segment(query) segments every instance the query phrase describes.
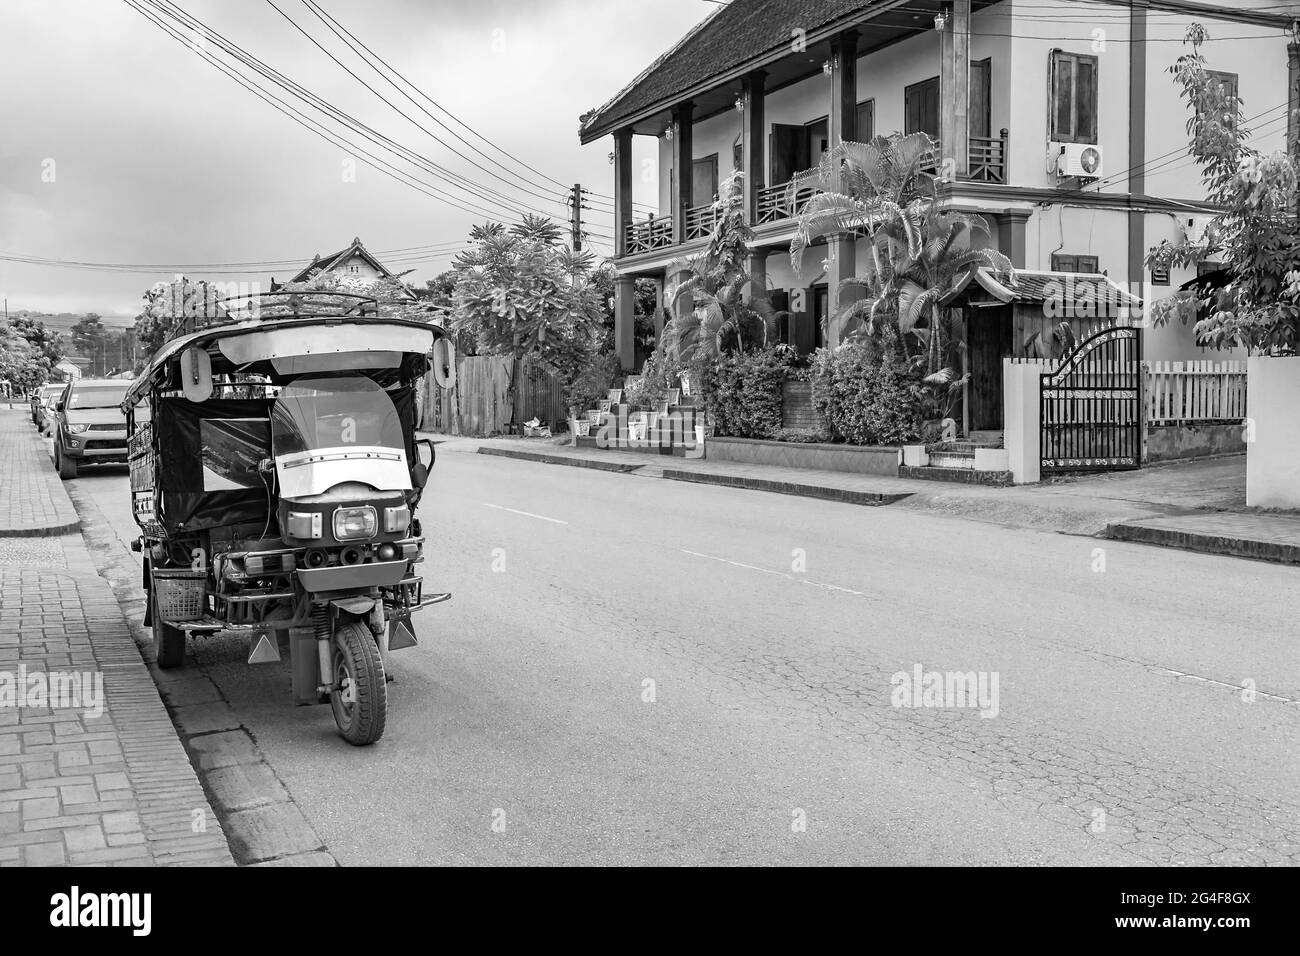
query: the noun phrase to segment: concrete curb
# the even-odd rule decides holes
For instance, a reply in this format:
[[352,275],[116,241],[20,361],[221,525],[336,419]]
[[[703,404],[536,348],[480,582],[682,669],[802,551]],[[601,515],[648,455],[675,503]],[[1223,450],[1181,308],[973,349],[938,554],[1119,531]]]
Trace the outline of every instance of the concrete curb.
[[512,449],[479,447],[476,452],[478,454],[544,463],[586,468],[603,471],[626,473],[638,470],[645,466],[614,462],[604,462],[581,458]]
[[313,826],[278,779],[250,732],[241,724],[233,709],[203,668],[191,659],[183,669],[163,671],[154,664],[150,636],[142,623],[145,599],[140,584],[140,571],[128,549],[88,496],[78,495],[73,501],[85,512],[85,544],[97,555],[100,574],[106,579],[132,633],[138,657],[143,658],[148,670],[150,693],[158,703],[173,740],[183,749],[228,842],[231,862],[241,866],[334,866],[338,865]]
[[1137,523],[1117,523],[1107,527],[1100,536],[1107,539],[1166,547],[1209,554],[1234,556],[1290,565],[1300,565],[1300,546],[1250,539],[1236,538],[1147,526]]
[[75,533],[81,528],[80,520],[57,525],[44,525],[28,527],[0,527],[0,538],[55,537]]
[[776,481],[731,475],[694,472],[665,469],[662,474],[664,479],[729,487],[827,500],[857,505],[874,506],[887,505],[908,497],[908,493],[889,494]]
[[42,484],[55,513],[53,521],[49,517],[12,524],[0,524],[0,538],[59,536],[77,532],[81,525],[80,517],[75,508],[44,447],[44,440],[34,432],[30,435],[17,437],[18,444],[29,443],[29,448],[15,448],[13,457],[19,464],[35,459],[38,472],[29,479]]

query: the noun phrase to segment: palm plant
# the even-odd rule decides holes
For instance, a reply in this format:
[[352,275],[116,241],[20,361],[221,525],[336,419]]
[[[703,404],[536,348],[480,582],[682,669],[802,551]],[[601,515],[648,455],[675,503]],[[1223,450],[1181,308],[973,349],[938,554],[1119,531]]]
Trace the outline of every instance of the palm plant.
[[924,133],[875,137],[870,143],[844,143],[827,153],[816,168],[796,178],[791,189],[821,189],[803,208],[791,254],[796,270],[806,247],[819,237],[839,234],[864,235],[870,243],[871,268],[861,275],[842,280],[838,292],[857,287],[865,294],[842,307],[832,319],[840,324],[845,339],[877,334],[884,320],[896,324],[904,352],[920,380],[931,417],[943,417],[962,393],[969,376],[960,371],[965,344],[943,301],[968,271],[981,267],[1014,275],[1010,260],[992,248],[974,246],[975,237],[989,238],[990,228],[984,217],[943,209],[937,197],[938,178],[928,172],[940,152],[937,142]]
[[[663,329],[664,349],[680,364],[713,359],[728,351],[743,351],[748,347],[765,345],[775,324],[775,314],[762,286],[744,268],[754,231],[744,222],[741,172],[737,171],[722,183],[714,208],[717,214],[717,224],[705,250],[696,256],[675,261],[666,268],[669,275],[684,273],[671,298],[673,316]],[[680,312],[681,304],[689,306],[689,311]]]

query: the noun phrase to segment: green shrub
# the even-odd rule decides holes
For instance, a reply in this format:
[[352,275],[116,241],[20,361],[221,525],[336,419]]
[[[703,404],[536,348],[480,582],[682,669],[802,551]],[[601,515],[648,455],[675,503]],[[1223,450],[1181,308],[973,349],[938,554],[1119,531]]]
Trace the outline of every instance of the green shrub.
[[777,346],[727,354],[719,359],[706,370],[704,377],[706,408],[714,426],[714,435],[756,438],[775,438],[782,429],[782,387],[796,354],[790,346]]
[[618,376],[620,369],[617,354],[605,353],[596,356],[580,370],[571,382],[565,386],[563,391],[566,407],[577,411],[579,415],[589,409],[597,407],[597,402],[604,398]]
[[809,372],[813,405],[826,421],[835,440],[861,445],[898,445],[914,440],[919,434],[920,407],[898,344],[897,332],[887,324],[879,338],[844,345],[834,350],[820,349],[814,354]]

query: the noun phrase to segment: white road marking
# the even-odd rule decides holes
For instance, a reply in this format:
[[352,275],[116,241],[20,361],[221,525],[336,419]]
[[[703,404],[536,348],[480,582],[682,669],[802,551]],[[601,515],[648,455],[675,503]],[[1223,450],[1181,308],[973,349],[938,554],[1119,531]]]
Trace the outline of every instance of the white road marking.
[[825,589],[838,591],[858,596],[864,596],[864,592],[854,590],[830,584],[815,581],[796,575],[792,572],[784,572],[751,565],[712,555],[696,552],[686,549],[679,549],[684,553],[746,569],[797,580],[805,584]]
[[568,525],[566,521],[519,510],[495,504],[485,503],[486,507],[492,508],[509,512],[516,514],[563,525]]

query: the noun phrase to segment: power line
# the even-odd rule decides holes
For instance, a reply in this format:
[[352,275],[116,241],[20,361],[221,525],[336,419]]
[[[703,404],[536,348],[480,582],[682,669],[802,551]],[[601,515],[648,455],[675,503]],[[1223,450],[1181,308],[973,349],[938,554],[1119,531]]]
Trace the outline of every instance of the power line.
[[[271,92],[242,76],[202,48],[194,50],[205,60],[303,127],[333,145],[342,148],[349,153],[359,153],[372,161],[369,165],[393,179],[445,204],[475,216],[498,217],[501,213],[472,205],[430,184],[424,182],[327,129]],[[165,23],[139,5],[150,0],[123,0],[131,7],[182,44],[193,49],[192,43],[175,28]]]
[[[438,143],[476,168],[490,175],[497,175],[497,171],[490,170],[461,153],[430,130],[401,109],[358,75],[313,37],[290,16],[283,11],[273,0],[266,0],[266,3],[336,64],[397,113]],[[540,193],[528,187],[511,187],[547,202],[562,202],[555,193]],[[505,199],[504,194],[495,193]]]
[[[506,218],[515,215],[521,207],[544,217],[549,214],[483,186],[435,163],[426,157],[368,126],[267,64],[169,0],[139,0],[170,19],[205,37],[211,37],[223,51],[314,109],[420,169],[439,177],[449,185],[462,190],[489,204],[502,207]],[[485,213],[491,217],[501,216],[503,212]]]

